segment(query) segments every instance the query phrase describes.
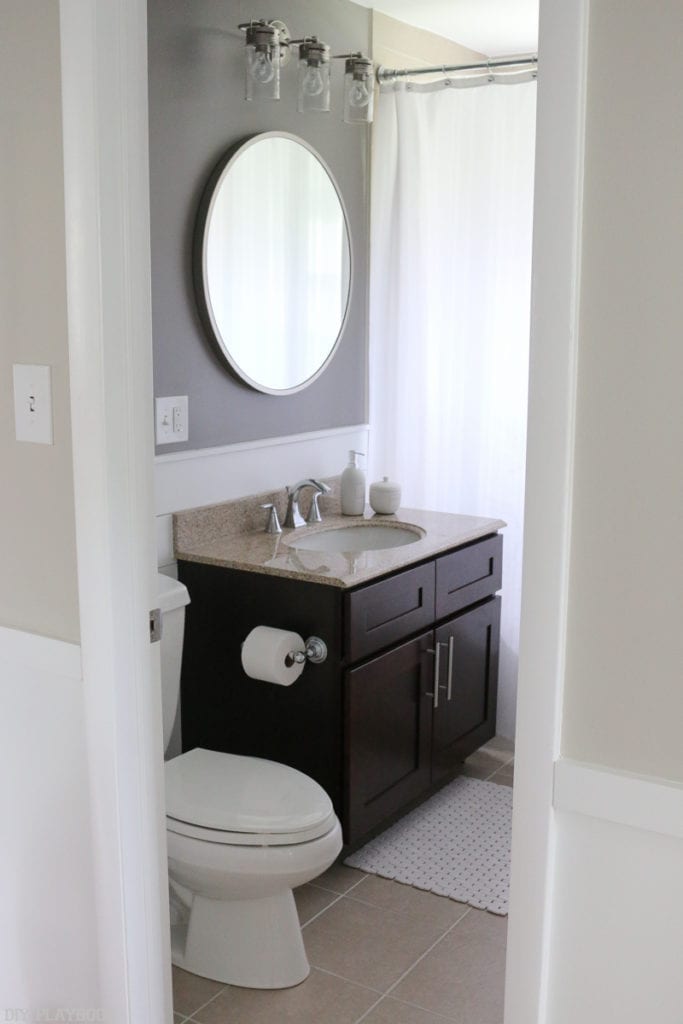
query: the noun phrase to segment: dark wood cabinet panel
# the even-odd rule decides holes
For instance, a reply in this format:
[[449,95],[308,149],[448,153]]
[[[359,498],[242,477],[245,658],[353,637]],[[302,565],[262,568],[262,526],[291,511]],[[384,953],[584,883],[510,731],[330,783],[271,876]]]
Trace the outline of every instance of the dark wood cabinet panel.
[[441,689],[438,707],[434,709],[432,740],[432,779],[436,781],[453,771],[455,767],[495,734],[497,698],[497,687],[501,598],[495,598],[462,613],[435,630],[435,640],[442,648],[440,682],[446,689]]
[[[187,609],[181,688],[182,743],[184,751],[196,747],[266,758],[290,765],[315,779],[329,793],[338,815],[342,815],[342,757],[343,715],[341,677],[341,593],[335,588],[189,562],[179,562],[179,578],[188,588],[191,602]],[[262,624],[297,632],[305,639],[312,634],[321,636],[328,645],[328,658],[322,665],[308,665],[293,686],[281,686],[248,678],[241,666],[241,644],[253,627]]]
[[502,586],[502,555],[503,539],[501,535],[495,535],[467,546],[441,557],[436,560],[436,619],[442,619],[497,592]]
[[431,624],[434,620],[435,570],[433,561],[399,573],[346,595],[346,649],[348,660],[354,662],[383,649]]
[[353,842],[427,790],[430,784],[430,746],[432,701],[428,693],[432,679],[433,657],[429,652],[433,635],[431,631],[345,673],[346,732],[345,813],[348,842]]

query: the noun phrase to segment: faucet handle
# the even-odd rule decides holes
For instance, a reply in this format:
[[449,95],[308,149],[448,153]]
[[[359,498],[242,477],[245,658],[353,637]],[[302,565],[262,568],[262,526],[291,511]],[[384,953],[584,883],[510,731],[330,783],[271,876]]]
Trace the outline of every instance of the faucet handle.
[[282,528],[279,521],[276,506],[272,503],[267,503],[260,506],[263,509],[270,510],[265,528],[265,532],[271,534],[278,534],[282,532]]
[[322,491],[315,491],[312,496],[309,511],[306,520],[306,524],[310,525],[322,522],[322,517],[318,506],[318,502],[321,492]]
[[316,486],[313,494],[309,510],[306,520],[307,525],[310,525],[322,522],[322,518],[318,504],[319,499],[322,494],[330,493],[331,489],[327,484],[315,480],[311,482]]

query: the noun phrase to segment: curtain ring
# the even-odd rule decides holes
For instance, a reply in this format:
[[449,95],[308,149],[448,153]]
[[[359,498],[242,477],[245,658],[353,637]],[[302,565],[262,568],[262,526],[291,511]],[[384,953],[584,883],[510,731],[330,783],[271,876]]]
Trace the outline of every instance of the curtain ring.
[[449,76],[445,65],[441,65],[441,71],[444,76],[444,87],[449,87],[452,85],[452,81]]
[[491,68],[491,63],[490,58],[487,58],[486,66],[487,68],[487,79],[489,83],[495,82],[495,75]]

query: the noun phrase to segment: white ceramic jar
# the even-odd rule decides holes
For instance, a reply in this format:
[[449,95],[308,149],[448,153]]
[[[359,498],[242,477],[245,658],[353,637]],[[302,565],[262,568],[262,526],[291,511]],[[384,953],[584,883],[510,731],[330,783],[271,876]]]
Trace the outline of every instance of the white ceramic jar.
[[377,481],[371,484],[369,490],[369,501],[372,508],[375,513],[387,515],[395,513],[398,509],[400,505],[401,495],[401,488],[399,484],[391,481],[385,476],[381,481]]

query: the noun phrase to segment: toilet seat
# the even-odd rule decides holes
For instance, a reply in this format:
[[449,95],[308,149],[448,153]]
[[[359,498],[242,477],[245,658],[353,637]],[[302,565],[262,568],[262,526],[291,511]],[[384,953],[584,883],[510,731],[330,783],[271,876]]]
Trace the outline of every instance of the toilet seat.
[[315,781],[293,768],[263,759],[196,748],[165,763],[168,831],[208,842],[249,846],[275,846],[305,843],[323,836],[335,826],[336,818],[332,804],[327,794]]

